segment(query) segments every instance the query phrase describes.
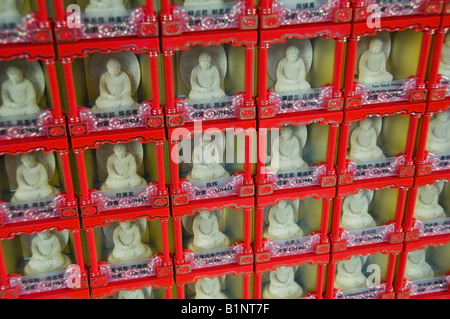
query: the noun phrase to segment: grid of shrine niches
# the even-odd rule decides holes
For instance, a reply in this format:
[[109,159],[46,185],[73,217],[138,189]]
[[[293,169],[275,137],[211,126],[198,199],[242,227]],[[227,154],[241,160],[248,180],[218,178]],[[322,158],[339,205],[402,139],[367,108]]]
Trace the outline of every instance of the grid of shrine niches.
[[[8,181],[2,183],[1,255],[0,270],[3,298],[127,298],[190,298],[196,296],[197,286],[215,287],[215,296],[242,298],[362,298],[421,297],[448,296],[448,262],[435,256],[448,256],[448,211],[445,206],[447,174],[444,155],[427,148],[434,117],[447,111],[446,78],[437,64],[444,52],[447,6],[441,1],[416,3],[394,9],[390,3],[376,2],[382,9],[376,36],[385,44],[385,60],[398,64],[399,43],[414,49],[418,58],[406,61],[415,69],[384,84],[361,84],[354,66],[368,40],[368,36],[369,1],[335,1],[326,11],[318,1],[292,3],[265,1],[257,7],[250,1],[233,1],[214,4],[207,9],[188,9],[175,2],[132,1],[123,13],[128,19],[95,19],[83,13],[81,21],[76,20],[77,8],[67,12],[67,5],[78,1],[52,1],[48,7],[45,1],[25,1],[18,17],[10,10],[11,22],[0,31],[0,58],[6,75],[21,73],[34,87],[38,98],[36,112],[11,115],[15,110],[2,101],[8,119],[1,123],[2,170]],[[299,144],[312,154],[302,159],[310,166],[299,175],[298,167],[284,174],[258,176],[257,187],[252,187],[252,167],[232,167],[225,179],[218,178],[214,182],[183,184],[190,169],[172,166],[160,141],[168,141],[177,127],[187,128],[186,136],[210,128],[275,128],[273,135],[288,123],[298,135]],[[143,168],[146,184],[126,192],[124,207],[109,208],[109,203],[119,204],[121,196],[99,191],[104,178],[91,159],[108,154],[97,149],[123,143],[137,157],[159,159]],[[391,198],[397,209],[385,225],[354,231],[343,229],[337,212],[342,212],[335,199],[376,192],[372,200]],[[93,66],[106,66],[105,48],[129,73],[135,106],[112,112],[99,109],[94,78],[101,79]],[[198,47],[207,43],[206,50],[218,69],[221,82],[210,102],[190,103],[187,75],[195,66],[183,64],[191,57],[199,57]],[[146,256],[142,263],[121,263],[115,268],[111,236],[117,221],[132,221],[132,229],[139,229]],[[50,233],[49,238],[58,239],[62,250],[55,258],[71,265],[50,276],[33,273],[31,233]],[[386,157],[359,163],[350,156],[351,132],[369,118]],[[305,64],[303,87],[278,93],[275,61],[280,63],[288,47],[297,47]],[[45,164],[38,167],[50,177],[45,188],[33,193],[47,192],[44,208],[32,195],[18,191],[19,156],[30,153],[29,161]],[[413,215],[416,198],[413,188],[431,184],[446,214],[430,222]],[[195,253],[194,220],[202,210],[218,228],[215,241],[229,244],[206,253]],[[269,233],[270,220],[281,211],[294,218],[289,239],[271,239]],[[408,254],[417,249],[433,270],[431,277],[417,279],[407,272]],[[269,285],[278,275],[292,278],[289,297]],[[215,187],[234,192],[221,197],[197,198]],[[368,286],[372,264],[381,268],[381,282]],[[346,265],[358,270],[353,283],[345,282]],[[323,154],[316,154],[309,144],[326,140]],[[246,155],[257,144],[245,135]],[[389,144],[393,124],[401,138]],[[382,175],[356,171],[382,167]],[[169,199],[165,184],[172,184],[177,184]],[[297,187],[296,177],[314,184]],[[237,60],[242,67],[224,69]],[[303,125],[311,139],[302,140]],[[419,26],[412,31],[400,30],[414,24]],[[281,34],[288,34],[292,40],[279,40]],[[12,100],[21,95],[10,88]],[[6,72],[11,65],[20,67],[14,72]],[[331,218],[335,233],[326,227]],[[200,118],[204,126],[199,130],[195,126]],[[226,181],[241,186],[217,185]],[[101,208],[92,196],[107,206]],[[398,279],[393,280],[396,262]],[[333,34],[323,37],[324,29]],[[258,169],[268,163],[257,162]],[[176,143],[166,142],[173,149]],[[429,252],[438,247],[439,253]]]

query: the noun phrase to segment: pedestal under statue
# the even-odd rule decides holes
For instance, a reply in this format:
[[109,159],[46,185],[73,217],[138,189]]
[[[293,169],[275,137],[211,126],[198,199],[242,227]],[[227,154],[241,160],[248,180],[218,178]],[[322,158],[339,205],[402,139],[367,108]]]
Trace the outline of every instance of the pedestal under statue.
[[422,250],[418,250],[409,252],[405,269],[405,278],[413,281],[418,280],[430,278],[434,278],[434,272],[432,268],[426,261],[426,249]]
[[30,275],[44,273],[62,270],[66,269],[70,265],[71,261],[69,257],[63,254],[60,240],[57,235],[56,235],[50,231],[43,231],[45,232],[38,233],[34,236],[31,242],[31,249],[32,255],[24,269],[24,275]]
[[282,92],[289,92],[303,90],[311,88],[310,84],[305,80],[306,74],[306,69],[305,64],[300,54],[299,49],[295,46],[289,46],[286,50],[286,55],[278,64],[276,71],[276,76],[277,80],[275,86],[275,91],[279,93]]
[[347,260],[342,261],[337,264],[337,272],[335,278],[335,288],[342,290],[348,290],[362,288],[367,287],[367,277],[362,273],[362,269],[365,261],[364,257],[357,256]]
[[38,105],[36,90],[33,84],[29,79],[25,78],[22,70],[18,67],[14,66],[7,67],[6,73],[8,78],[2,85],[1,89],[2,105],[0,108],[0,117],[11,116],[17,116],[35,114],[39,113],[40,109]]
[[450,152],[450,114],[447,110],[447,112],[439,112],[430,120],[427,138],[426,150],[427,150],[433,153],[445,153]]
[[360,161],[366,161],[380,159],[386,158],[382,150],[377,144],[377,140],[381,130],[381,118],[373,119],[372,117],[367,119],[359,122],[359,126],[354,129],[351,134],[350,141],[350,147],[349,158],[357,162]]
[[226,295],[220,291],[221,287],[220,286],[220,281],[218,277],[213,278],[204,278],[199,278],[195,284],[195,299],[229,299]]
[[303,159],[301,155],[307,139],[307,131],[306,126],[300,126],[293,128],[290,126],[283,126],[280,131],[280,136],[275,139],[272,146],[272,158],[270,162],[269,168],[276,171],[281,170],[286,170],[309,167]]
[[341,221],[340,222],[340,226],[346,230],[352,230],[373,227],[377,226],[372,216],[368,212],[370,204],[372,200],[374,195],[373,191],[365,190],[367,191],[361,191],[354,195],[346,196],[343,201]]
[[122,262],[147,259],[151,257],[152,251],[150,247],[141,241],[141,234],[139,228],[134,222],[126,221],[120,223],[116,227],[113,232],[113,236],[114,248],[112,252],[108,258],[108,262],[113,264]]
[[134,101],[132,97],[132,88],[130,79],[127,73],[122,71],[120,62],[112,57],[106,64],[107,71],[102,74],[100,78],[99,88],[100,94],[96,100],[93,109],[105,109],[137,106],[137,102]]
[[18,186],[12,199],[12,202],[33,200],[52,197],[60,191],[49,184],[49,178],[47,169],[44,164],[38,161],[33,153],[28,153],[21,156],[21,165],[17,168],[16,177]]
[[414,217],[423,220],[439,218],[445,218],[446,216],[445,212],[443,208],[439,203],[439,196],[443,189],[444,185],[444,181],[440,181],[432,185],[427,185],[419,188],[417,192],[415,207],[414,212]]
[[221,81],[219,71],[217,67],[211,63],[211,57],[208,53],[204,52],[199,55],[198,60],[198,65],[192,69],[190,77],[190,81],[191,89],[189,93],[189,100],[200,100],[209,99],[220,98],[225,96],[225,92],[221,89],[220,84]]
[[214,213],[207,211],[202,210],[195,217],[192,225],[193,239],[189,244],[187,248],[193,251],[200,251],[221,248],[227,248],[230,244],[230,240],[224,233],[219,230],[219,225],[217,217]]
[[202,140],[199,144],[195,146],[192,155],[192,161],[193,165],[192,169],[188,174],[186,178],[193,181],[208,180],[226,177],[229,177],[230,175],[224,168],[221,163],[223,162],[222,158],[223,152],[219,147],[214,140],[209,139],[206,135],[203,135]]
[[300,226],[294,221],[295,213],[293,206],[289,201],[280,201],[278,205],[275,205],[270,208],[268,216],[269,224],[267,231],[267,235],[270,239],[275,240],[280,240],[284,239],[297,238],[303,236],[303,231]]
[[142,187],[147,185],[146,180],[137,174],[137,165],[136,160],[132,153],[128,151],[126,145],[122,144],[115,144],[113,147],[113,153],[108,157],[107,164],[107,171],[108,175],[105,182],[101,188],[101,190],[106,190],[123,189],[135,187]]
[[270,280],[269,284],[264,287],[263,292],[263,299],[294,299],[302,297],[303,291],[302,287],[295,281],[295,276],[294,267],[283,267],[285,266],[277,268],[275,271],[270,272]]
[[376,83],[383,82],[389,82],[393,80],[393,75],[386,70],[386,64],[387,58],[385,51],[383,51],[383,40],[376,38],[369,41],[369,48],[363,52],[360,58],[359,63],[359,82],[366,84]]

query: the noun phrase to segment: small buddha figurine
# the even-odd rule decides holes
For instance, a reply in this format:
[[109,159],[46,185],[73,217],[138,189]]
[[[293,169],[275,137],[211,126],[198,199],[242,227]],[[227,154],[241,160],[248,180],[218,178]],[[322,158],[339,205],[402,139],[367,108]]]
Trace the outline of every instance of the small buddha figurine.
[[18,10],[16,0],[3,0],[1,1],[0,2],[0,17],[1,21],[5,23],[14,22],[20,19],[21,15],[19,11]]
[[215,277],[214,278],[210,278],[204,277],[206,278],[199,278],[195,284],[195,299],[229,299],[226,295],[220,291],[220,282],[219,278]]
[[30,275],[50,272],[62,270],[66,269],[70,265],[71,261],[69,257],[63,254],[60,240],[57,235],[56,235],[50,231],[44,231],[35,235],[31,242],[31,249],[32,255],[25,267],[24,271],[25,275]]
[[303,289],[295,280],[295,276],[294,267],[288,267],[282,266],[273,271],[270,272],[270,281],[268,285],[264,287],[263,294],[263,299],[294,299],[302,297],[303,293]]
[[40,109],[37,102],[37,96],[35,88],[33,84],[29,79],[25,78],[22,70],[18,67],[14,66],[9,66],[6,71],[8,78],[2,85],[1,90],[1,95],[3,103],[0,109],[0,116],[19,116],[23,115],[36,114],[40,112]]
[[272,148],[272,158],[270,164],[270,168],[276,171],[281,170],[287,170],[308,167],[307,163],[302,158],[301,154],[307,138],[307,131],[306,126],[300,126],[296,128],[298,135],[295,135],[292,127],[284,125],[280,131],[280,136],[274,140]]
[[191,89],[189,93],[189,100],[196,100],[209,99],[220,98],[225,96],[225,92],[220,88],[220,76],[218,68],[213,64],[211,62],[211,56],[207,53],[204,52],[199,55],[198,61],[198,65],[193,68],[190,75],[190,81]]
[[362,269],[365,261],[364,260],[365,258],[360,256],[356,256],[348,260],[341,261],[337,265],[337,272],[335,278],[335,288],[342,290],[349,290],[354,289],[363,288],[367,286],[367,277],[362,273]]
[[126,145],[122,144],[115,144],[113,148],[113,153],[108,157],[107,164],[107,170],[108,176],[105,182],[101,188],[103,190],[122,189],[136,187],[142,187],[147,185],[146,180],[137,174],[137,169],[136,160],[132,153],[127,151]]
[[446,216],[445,212],[443,208],[438,202],[439,200],[439,196],[443,189],[444,184],[443,180],[434,184],[435,185],[427,185],[418,189],[415,206],[414,215],[417,219],[423,220],[439,218],[445,218]]
[[280,240],[285,239],[303,237],[303,231],[299,225],[295,222],[294,217],[295,212],[293,206],[290,202],[286,201],[280,201],[279,204],[275,205],[270,208],[268,217],[269,223],[267,234],[270,239],[275,240]]
[[376,83],[383,82],[389,82],[393,80],[393,75],[386,70],[386,65],[387,57],[383,49],[383,41],[376,38],[369,41],[369,48],[363,52],[360,58],[359,63],[359,82],[366,84]]
[[365,190],[358,193],[354,195],[346,196],[343,201],[341,221],[340,222],[340,226],[345,229],[348,230],[360,229],[364,228],[375,227],[376,224],[372,216],[368,213],[369,206],[372,200],[374,195],[374,191]]
[[230,241],[228,237],[222,232],[219,229],[218,219],[214,213],[208,211],[202,210],[195,217],[192,225],[193,235],[193,239],[188,248],[193,251],[200,251],[227,247],[230,245]]
[[99,86],[100,96],[96,99],[94,109],[104,109],[136,106],[137,104],[132,97],[132,90],[130,78],[127,73],[122,71],[121,66],[118,60],[111,58],[106,64],[107,71],[101,75]]
[[123,0],[90,0],[88,5],[86,7],[85,11],[87,14],[96,13],[94,14],[114,13],[118,13],[125,12],[126,10]]
[[433,153],[443,153],[450,152],[450,127],[449,112],[439,112],[429,121],[429,127],[427,136],[427,140],[426,149]]
[[430,278],[434,277],[434,272],[432,268],[426,261],[426,250],[424,249],[422,250],[418,250],[409,252],[405,269],[405,278],[413,281],[418,280]]
[[214,140],[208,139],[207,135],[203,135],[202,140],[196,147],[195,145],[192,155],[192,161],[193,165],[192,169],[188,174],[187,179],[194,181],[203,180],[208,180],[226,177],[229,177],[230,175],[224,168],[221,163],[222,163],[222,153]]
[[118,299],[146,299],[144,293],[142,289],[135,289],[137,290],[125,291],[120,291],[118,295]]
[[295,46],[289,46],[286,50],[286,54],[285,58],[281,59],[277,66],[276,72],[276,76],[277,80],[275,86],[275,92],[287,92],[303,90],[308,89],[312,86],[305,80],[306,72],[305,62],[303,60],[300,54],[299,49]]
[[12,202],[33,200],[52,197],[60,192],[57,189],[49,184],[49,179],[48,172],[44,164],[38,161],[33,153],[28,153],[21,156],[21,160],[22,164],[17,168],[16,175],[18,186],[16,191],[12,199]]
[[112,252],[108,258],[108,262],[113,264],[128,261],[141,260],[148,259],[152,255],[152,251],[150,247],[141,241],[141,234],[139,228],[134,222],[126,221],[120,223],[116,227],[113,232],[113,236],[114,248]]
[[381,127],[377,127],[374,119],[370,118],[359,122],[359,126],[353,130],[350,139],[350,147],[349,158],[357,162],[360,161],[365,161],[385,158],[384,154],[380,147],[377,146],[377,140],[380,133]]
[[442,48],[439,69],[439,74],[440,74],[448,78],[450,78],[450,38],[449,34],[446,34],[444,44]]

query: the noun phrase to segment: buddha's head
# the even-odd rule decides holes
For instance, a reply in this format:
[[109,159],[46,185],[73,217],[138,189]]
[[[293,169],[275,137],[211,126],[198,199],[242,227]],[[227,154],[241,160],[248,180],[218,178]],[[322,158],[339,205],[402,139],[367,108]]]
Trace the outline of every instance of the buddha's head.
[[449,113],[447,112],[438,112],[436,115],[436,119],[440,122],[442,123],[447,122],[449,117]]
[[37,235],[39,238],[40,239],[45,240],[50,238],[51,234],[49,231],[45,231],[43,232],[37,233]]
[[369,45],[369,51],[375,54],[377,54],[381,53],[383,46],[383,41],[380,39],[377,38],[370,40]]
[[23,75],[23,71],[18,67],[14,66],[10,66],[7,70],[6,72],[9,79],[9,80],[15,84],[21,83],[22,82],[24,78]]
[[288,126],[284,126],[281,130],[280,135],[281,139],[284,140],[289,140],[293,135],[293,130],[292,128]]
[[288,203],[286,200],[282,200],[284,201],[280,201],[278,205],[281,209],[283,209],[287,207]]
[[413,263],[416,264],[420,262],[425,260],[426,254],[425,250],[415,250],[417,251],[412,251],[408,253],[408,260]]
[[129,221],[126,221],[122,222],[119,224],[122,229],[129,229],[131,226],[131,222]]
[[108,73],[112,76],[117,76],[121,74],[121,66],[118,60],[114,59],[110,59],[107,63],[106,66]]
[[295,46],[289,46],[286,50],[286,57],[288,61],[292,63],[293,62],[297,61],[300,55],[299,49]]
[[368,118],[368,119],[359,122],[359,126],[361,129],[366,131],[370,129],[371,127],[372,129],[372,119]]
[[123,144],[116,144],[113,149],[115,154],[119,157],[124,157],[126,155],[127,151],[126,146]]
[[199,56],[198,60],[200,68],[203,70],[208,70],[211,66],[211,56],[207,53],[201,53]]
[[23,164],[26,168],[31,168],[35,167],[37,162],[35,157],[34,154],[30,153],[28,153],[23,155],[22,154],[21,160]]
[[199,217],[203,219],[207,219],[210,218],[211,214],[210,212],[205,210],[201,210],[198,214]]

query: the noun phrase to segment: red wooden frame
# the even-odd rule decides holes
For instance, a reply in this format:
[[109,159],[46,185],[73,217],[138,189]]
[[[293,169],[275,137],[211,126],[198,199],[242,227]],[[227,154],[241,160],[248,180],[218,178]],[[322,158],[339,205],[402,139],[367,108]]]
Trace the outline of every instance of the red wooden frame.
[[361,96],[357,96],[355,89],[356,82],[354,81],[355,63],[358,43],[361,37],[374,35],[381,31],[387,31],[391,32],[412,29],[423,34],[416,73],[415,75],[417,79],[416,86],[410,93],[409,101],[378,103],[376,107],[381,108],[393,104],[400,108],[408,107],[412,103],[426,102],[427,92],[425,82],[425,78],[427,63],[430,51],[432,35],[439,26],[440,16],[413,17],[404,16],[393,19],[380,19],[380,26],[376,28],[371,28],[364,22],[354,22],[352,25],[352,34],[348,41],[345,82],[344,86],[345,104],[345,109],[365,109],[371,105],[362,105]]
[[316,291],[306,294],[303,298],[323,299],[323,286],[326,279],[326,268],[330,260],[330,254],[320,254],[322,255],[308,256],[292,256],[279,258],[262,263],[256,263],[254,273],[254,290],[253,295],[255,299],[262,299],[262,275],[266,272],[275,270],[280,267],[292,267],[307,264],[313,266],[317,266],[318,268],[316,280]]
[[[274,0],[262,0],[259,5],[260,25],[261,29],[277,28],[283,25],[282,18],[283,11],[279,12],[273,11],[273,5],[277,2]],[[329,17],[329,21],[322,21],[320,22],[333,23],[343,23],[350,22],[352,18],[351,0],[341,0],[336,2],[334,6],[331,5],[327,10],[332,10],[333,14]],[[297,21],[293,20],[289,21],[289,25],[300,25],[304,26],[314,24],[314,18],[312,22],[308,22],[307,19],[302,21]],[[312,10],[312,14],[316,13]],[[280,4],[280,9],[283,8]]]
[[[328,255],[330,251],[330,244],[328,236],[329,232],[330,210],[335,193],[335,188],[305,187],[299,190],[285,190],[266,196],[257,196],[256,201],[255,229],[254,242],[255,265],[262,263],[278,263],[279,260],[284,261],[292,259],[313,258],[317,255]],[[316,244],[313,252],[296,254],[288,257],[270,257],[270,252],[264,250],[264,244],[266,239],[263,235],[263,222],[264,208],[272,205],[276,205],[279,201],[286,200],[290,201],[307,199],[308,198],[313,198],[317,200],[322,200],[321,221],[319,234],[320,236],[320,243]]]
[[416,241],[410,242],[406,242],[400,255],[399,254],[398,267],[394,285],[396,294],[396,299],[427,299],[442,298],[447,299],[450,295],[450,284],[447,291],[438,292],[436,293],[424,294],[413,296],[410,295],[410,290],[406,288],[405,271],[408,253],[412,251],[424,249],[428,247],[435,246],[433,247],[447,245],[450,243],[450,236],[448,235],[433,236],[425,238],[420,239]]
[[[178,112],[175,101],[176,98],[174,90],[174,66],[173,57],[175,52],[187,50],[192,46],[200,45],[205,47],[215,45],[230,44],[235,47],[243,47],[245,51],[244,57],[245,61],[244,96],[244,103],[238,110],[238,120],[251,120],[256,118],[256,111],[253,96],[254,71],[253,68],[254,52],[257,42],[258,32],[249,30],[251,31],[207,31],[197,34],[194,38],[188,34],[170,37],[162,37],[161,42],[161,49],[164,56],[165,99],[166,126],[170,127],[185,126],[183,112]],[[205,122],[219,122],[219,120],[215,121],[202,121]],[[224,122],[231,120],[220,120]]]
[[394,281],[395,269],[397,261],[397,255],[401,253],[403,245],[402,243],[392,245],[388,244],[374,249],[374,248],[367,246],[363,246],[358,250],[353,251],[333,252],[332,251],[330,261],[327,267],[327,281],[326,286],[325,299],[335,299],[337,291],[334,286],[334,282],[337,263],[341,261],[350,259],[356,256],[366,256],[381,253],[388,256],[388,263],[386,273],[386,279],[380,284],[385,284],[386,288],[385,292],[381,294],[380,299],[395,299]]
[[[363,248],[370,248],[375,251],[378,249],[383,249],[384,247],[393,246],[403,242],[405,235],[402,226],[402,222],[404,217],[405,211],[406,200],[408,189],[412,187],[413,183],[413,178],[402,179],[399,183],[388,184],[390,182],[385,182],[383,183],[379,181],[367,182],[364,184],[353,184],[337,187],[336,197],[334,198],[330,237],[331,243],[331,249],[332,253],[345,252],[343,251],[353,252],[361,250]],[[394,224],[395,229],[389,236],[387,242],[376,243],[359,245],[351,247],[347,246],[347,241],[341,237],[343,230],[340,226],[341,213],[343,200],[346,196],[353,195],[361,191],[368,190],[375,191],[384,189],[398,189],[397,203],[396,204],[394,219],[388,222]]]
[[[79,113],[81,105],[77,100],[76,95],[76,87],[73,81],[73,70],[72,63],[75,59],[88,57],[88,55],[96,52],[101,53],[115,53],[129,50],[136,54],[144,53],[148,55],[150,64],[150,74],[152,98],[149,102],[151,111],[151,115],[147,116],[145,120],[147,129],[160,128],[164,127],[163,111],[160,102],[159,88],[158,65],[159,40],[156,38],[119,38],[115,39],[87,40],[81,42],[65,43],[59,43],[57,46],[58,56],[63,66],[65,83],[67,94],[69,132],[72,137],[78,137],[93,134],[89,131],[87,123],[81,121]],[[113,130],[101,133],[97,132],[100,136],[92,138],[110,139],[117,136],[117,132]],[[120,132],[129,130],[125,129]]]
[[50,292],[35,293],[27,295],[20,295],[17,289],[10,286],[9,281],[16,274],[8,274],[6,267],[5,260],[6,257],[0,244],[0,285],[2,292],[0,295],[0,299],[16,299],[20,298],[24,299],[33,298],[58,298],[62,297],[77,298],[87,297],[89,295],[88,284],[88,275],[84,260],[80,223],[77,218],[63,220],[44,220],[27,225],[21,224],[13,225],[6,227],[0,228],[0,240],[4,240],[11,239],[20,234],[32,234],[44,231],[54,230],[59,231],[70,231],[73,236],[74,250],[72,254],[80,270],[80,279],[81,287],[72,289],[68,288],[61,289]]
[[243,284],[242,291],[243,299],[252,299],[251,277],[254,275],[252,263],[247,265],[241,265],[223,266],[216,268],[212,269],[205,269],[201,272],[185,274],[175,274],[175,280],[177,288],[177,299],[185,299],[185,292],[184,288],[186,284],[195,283],[198,279],[206,277],[210,278],[226,276],[243,276]]
[[[254,260],[252,244],[252,235],[253,221],[252,223],[254,204],[254,197],[241,197],[243,198],[216,200],[203,200],[188,204],[179,206],[172,206],[172,216],[174,231],[174,241],[175,245],[174,258],[175,275],[182,275],[195,274],[216,269],[220,269],[230,267],[239,267],[247,265],[252,265]],[[243,209],[243,218],[242,222],[243,228],[243,241],[239,243],[243,248],[243,253],[237,257],[238,262],[228,265],[212,266],[207,268],[191,269],[191,263],[185,261],[185,251],[183,247],[182,232],[182,217],[192,215],[201,210],[211,211],[230,208],[234,210]],[[230,212],[232,215],[234,212]]]
[[[132,288],[136,289],[140,287],[146,287],[148,284],[168,287],[167,277],[171,278],[173,273],[172,264],[172,259],[170,255],[169,238],[169,224],[170,212],[168,208],[156,208],[149,210],[136,210],[129,212],[113,211],[104,213],[100,216],[88,217],[83,218],[83,228],[86,233],[86,237],[90,264],[89,266],[90,284],[94,294],[104,296],[107,287],[112,285],[110,289],[120,291],[122,286],[127,289]],[[162,252],[158,254],[161,257],[162,265],[156,269],[156,276],[129,280],[130,281],[118,281],[115,283],[108,283],[107,276],[100,273],[100,262],[97,250],[94,231],[96,228],[103,227],[110,223],[115,222],[133,221],[141,218],[145,218],[149,221],[154,220],[158,220],[161,224],[162,246]]]
[[[67,24],[72,13],[64,8],[64,0],[53,0],[53,5],[55,13],[54,22],[55,41],[59,43],[78,42],[83,42],[86,40],[78,38],[76,30]],[[154,8],[154,0],[145,0],[145,5],[138,7],[142,8],[144,17],[142,21],[136,26],[138,30],[136,38],[146,38],[157,37],[159,30],[157,15]],[[104,35],[100,39],[96,39],[96,41],[103,41]]]
[[308,111],[282,114],[276,114],[276,109],[275,105],[271,105],[269,101],[267,85],[268,70],[268,50],[271,44],[282,43],[291,38],[302,39],[312,39],[321,36],[335,41],[334,63],[332,89],[332,97],[325,101],[326,106],[325,110],[310,111],[310,113],[315,113],[320,115],[325,111],[330,111],[343,110],[344,102],[342,91],[342,84],[344,56],[344,45],[351,32],[351,24],[335,24],[337,25],[321,24],[305,25],[300,29],[297,27],[283,27],[271,30],[261,30],[258,51],[258,93],[257,102],[259,119],[264,119],[273,117],[292,116],[299,114],[308,113]]
[[[156,148],[157,180],[153,183],[157,184],[157,195],[152,197],[152,203],[151,207],[142,207],[143,211],[153,208],[165,207],[169,205],[168,191],[166,186],[164,164],[164,150],[165,134],[164,129],[146,130],[132,129],[121,132],[120,135],[110,135],[111,139],[102,138],[97,140],[97,138],[94,134],[73,138],[71,144],[75,157],[78,168],[78,172],[80,181],[80,207],[82,217],[86,217],[95,216],[99,214],[103,214],[92,200],[91,196],[91,192],[88,186],[87,174],[84,153],[86,150],[95,149],[100,145],[106,143],[118,144],[119,143],[125,143],[138,140],[142,143],[154,143]],[[142,209],[139,207],[138,209],[134,208],[118,209],[111,212],[131,212]]]
[[[176,36],[182,34],[188,34],[193,32],[186,28],[187,21],[179,20],[174,14],[174,9],[178,8],[182,8],[182,6],[174,4],[172,0],[161,0],[160,20],[161,22],[161,32],[162,36]],[[257,29],[258,25],[258,20],[257,9],[254,4],[255,0],[241,0],[239,1],[232,1],[236,3],[243,3],[244,7],[242,11],[237,17],[233,17],[235,20],[236,26],[223,25],[218,27],[216,31],[225,30],[223,31],[232,30],[250,30]],[[191,20],[195,23],[199,22],[200,23],[205,23],[205,27],[198,31],[194,31],[196,34],[204,32],[209,29],[213,28],[214,22],[203,21],[200,19],[198,20]],[[208,10],[208,7],[204,8]]]

